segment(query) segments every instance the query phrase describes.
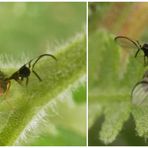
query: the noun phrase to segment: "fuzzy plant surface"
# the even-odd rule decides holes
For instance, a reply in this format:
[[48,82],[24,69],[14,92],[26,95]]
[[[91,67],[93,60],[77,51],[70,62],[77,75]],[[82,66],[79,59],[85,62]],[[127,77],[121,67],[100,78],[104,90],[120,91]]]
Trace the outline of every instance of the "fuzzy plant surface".
[[[85,116],[86,101],[85,90],[86,59],[85,36],[84,34],[79,34],[74,38],[55,49],[54,53],[51,53],[58,59],[56,61],[48,57],[43,59],[37,64],[36,69],[43,81],[39,82],[37,78],[32,74],[29,78],[29,82],[28,86],[25,86],[25,82],[21,87],[16,81],[11,81],[11,87],[7,96],[1,97],[0,112],[0,145],[3,146],[9,145],[13,146],[18,145],[58,145],[86,145],[85,136],[86,123]],[[16,63],[12,60],[11,64],[7,65],[8,64],[2,65],[1,63],[2,71],[9,75],[18,70],[25,62]],[[43,51],[46,53],[50,53],[50,51]]]
[[[114,42],[114,37],[116,37],[105,30],[101,29],[89,35],[89,52],[88,50],[89,60],[88,64],[89,68],[89,98],[89,110],[88,115],[89,115],[88,119],[89,127],[89,138],[93,140],[91,135],[95,134],[93,138],[98,140],[100,145],[113,145],[112,142],[117,141],[121,131],[124,130],[127,132],[126,137],[133,137],[132,133],[137,137],[144,139],[143,142],[144,146],[146,144],[146,140],[148,137],[148,108],[147,103],[143,102],[142,104],[132,103],[133,101],[131,97],[131,92],[134,86],[138,81],[142,80],[143,75],[146,69],[143,65],[143,61],[138,61],[140,60],[134,58],[132,54],[129,56],[128,52]],[[131,133],[123,126],[130,120],[131,116],[133,118],[135,126],[130,128],[135,131]],[[127,139],[121,139],[116,145],[128,145]],[[93,142],[89,139],[89,146]],[[137,51],[133,49],[133,54]],[[90,134],[91,130],[94,132]],[[140,96],[138,99],[141,100]]]

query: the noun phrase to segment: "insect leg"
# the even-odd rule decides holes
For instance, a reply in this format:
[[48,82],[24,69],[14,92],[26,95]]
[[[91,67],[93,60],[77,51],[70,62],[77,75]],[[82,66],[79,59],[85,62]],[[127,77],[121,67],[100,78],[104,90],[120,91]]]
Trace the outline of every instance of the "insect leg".
[[136,51],[135,58],[136,58],[140,50],[138,47],[137,53]]
[[[50,54],[43,54],[42,56],[41,54],[33,64],[32,67],[32,71],[39,80],[39,81],[43,81],[42,80],[38,74],[34,71],[34,68],[36,64],[41,58],[45,56],[49,56],[56,60],[57,60],[56,57]],[[30,60],[29,64],[31,62]]]
[[32,71],[39,80],[39,81],[43,81],[42,80],[38,74],[33,70]]
[[[45,56],[49,56],[53,58],[55,60],[57,60],[56,57],[50,54],[43,54],[39,56],[31,66],[31,64],[34,59],[32,59],[27,63],[24,65],[28,64],[30,70],[31,68],[32,71],[39,80],[39,81],[43,81],[42,80],[38,74],[34,71],[34,68],[36,64],[41,58]],[[27,83],[27,82],[26,81],[26,83]]]

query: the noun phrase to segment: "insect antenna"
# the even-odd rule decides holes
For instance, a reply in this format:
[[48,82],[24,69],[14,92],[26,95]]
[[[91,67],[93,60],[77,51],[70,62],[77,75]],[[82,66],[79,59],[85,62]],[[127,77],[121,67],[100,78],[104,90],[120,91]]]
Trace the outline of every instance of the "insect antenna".
[[135,56],[136,58],[138,54],[142,47],[140,43],[138,41],[134,41],[131,39],[125,36],[118,36],[113,39],[116,41],[119,39],[125,39],[129,41],[134,44],[137,48],[138,49],[136,53],[135,52]]
[[57,61],[56,57],[50,54],[42,54],[44,55],[40,55],[37,59],[32,66],[32,70],[36,64],[41,58],[45,56],[49,56],[53,58],[53,59]]
[[[35,66],[40,59],[46,56],[52,57],[53,59],[57,61],[56,57],[50,54],[43,54],[39,56],[32,65],[32,69],[31,66],[31,64],[34,59],[33,59],[28,62],[29,66],[30,69],[31,67],[31,69],[34,74],[39,80],[39,81],[43,81],[42,80],[38,74],[37,75],[37,71],[36,73],[34,69],[35,67]],[[27,85],[27,80],[26,83]]]
[[141,46],[139,42],[138,41],[134,41],[131,39],[125,36],[117,36],[117,38],[116,36],[114,40],[117,41],[117,40],[122,38],[125,39],[126,39],[133,43],[138,49],[142,47]]
[[[57,60],[56,57],[50,54],[43,54],[38,57],[34,59],[32,59],[27,63],[23,65],[20,69],[15,72],[9,77],[5,79],[5,81],[9,81],[13,79],[14,80],[18,82],[20,85],[25,78],[26,80],[26,86],[28,85],[30,73],[33,72],[35,76],[40,80],[38,81],[42,81],[42,80],[35,70],[34,71],[35,66],[39,60],[45,56],[49,56],[53,58],[55,60]],[[34,62],[32,65],[33,60]]]

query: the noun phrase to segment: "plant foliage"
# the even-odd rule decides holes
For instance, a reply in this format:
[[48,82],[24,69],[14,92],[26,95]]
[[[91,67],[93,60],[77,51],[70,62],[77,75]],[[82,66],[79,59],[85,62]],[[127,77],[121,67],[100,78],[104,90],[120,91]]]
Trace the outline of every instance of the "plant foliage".
[[[93,126],[96,120],[103,115],[104,119],[102,122],[101,126],[97,132],[98,134],[97,138],[98,138],[106,145],[108,145],[115,141],[124,126],[125,122],[129,119],[130,115],[132,115],[134,119],[135,125],[136,126],[134,134],[147,139],[148,135],[148,110],[146,104],[140,105],[136,105],[132,104],[131,96],[131,92],[133,87],[137,82],[141,80],[143,75],[145,71],[143,64],[131,56],[128,56],[128,52],[117,45],[114,41],[114,36],[106,31],[100,29],[93,33],[89,37],[89,96],[89,129]],[[137,51],[133,49],[134,54]]]
[[[27,87],[25,85],[21,86],[14,81],[12,81],[11,87],[8,96],[5,98],[1,98],[0,111],[0,145],[67,145],[85,145],[85,90],[84,92],[85,84],[85,80],[86,64],[85,57],[86,53],[85,46],[85,35],[79,34],[75,38],[56,49],[53,54],[58,59],[56,63],[53,59],[45,58],[43,59],[37,64],[36,69],[44,81],[40,82],[32,75],[30,76],[29,83]],[[19,68],[12,61],[11,67],[6,65],[2,70],[7,72],[7,76],[11,74]],[[82,100],[77,101],[76,96],[81,96]],[[21,66],[25,63],[21,64],[17,65]],[[51,51],[46,51],[47,54]]]

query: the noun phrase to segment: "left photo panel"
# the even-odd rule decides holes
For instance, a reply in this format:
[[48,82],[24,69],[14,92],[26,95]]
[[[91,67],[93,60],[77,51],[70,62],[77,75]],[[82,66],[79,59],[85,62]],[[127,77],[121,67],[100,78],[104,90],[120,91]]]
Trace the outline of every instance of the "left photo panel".
[[86,2],[28,2],[20,2],[2,3],[1,1],[0,6],[0,58],[0,145],[4,146],[86,146]]

